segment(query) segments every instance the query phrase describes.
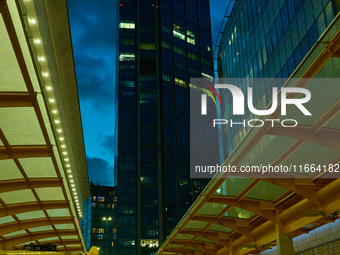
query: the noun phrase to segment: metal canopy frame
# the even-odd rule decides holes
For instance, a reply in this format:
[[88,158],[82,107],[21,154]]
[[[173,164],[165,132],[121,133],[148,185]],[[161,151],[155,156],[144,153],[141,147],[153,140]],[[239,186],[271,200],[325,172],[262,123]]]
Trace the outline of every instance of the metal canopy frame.
[[[0,26],[3,37],[1,43],[9,52],[0,52],[1,59],[9,65],[1,68],[0,75],[0,250],[21,249],[28,243],[50,243],[58,245],[58,251],[75,251],[86,252],[86,248],[79,225],[78,218],[81,214],[82,201],[89,195],[88,178],[87,173],[75,76],[66,1],[42,1],[38,16],[33,1],[12,1],[0,0]],[[72,102],[65,102],[60,91],[72,97]],[[21,112],[30,113],[20,116],[12,115]],[[57,41],[60,35],[66,36],[63,40]],[[38,24],[45,18],[47,19],[46,24]],[[49,31],[44,30],[44,26],[49,25]],[[67,49],[61,54],[57,53],[62,49]],[[11,122],[13,118],[21,124]],[[72,103],[72,112],[68,109]],[[65,67],[62,62],[68,62]],[[52,50],[48,45],[53,45]],[[69,63],[74,68],[69,68]],[[41,14],[42,9],[45,13]]]

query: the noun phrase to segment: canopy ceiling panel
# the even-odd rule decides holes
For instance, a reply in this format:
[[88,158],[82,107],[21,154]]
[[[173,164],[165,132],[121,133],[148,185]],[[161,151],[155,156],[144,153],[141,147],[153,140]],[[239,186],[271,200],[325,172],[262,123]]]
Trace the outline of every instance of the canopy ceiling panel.
[[[63,251],[86,251],[78,219],[82,217],[82,203],[89,195],[89,188],[78,98],[66,1],[0,1],[0,160],[0,250],[21,249],[25,243],[54,243]],[[63,41],[57,41],[61,34]],[[63,99],[63,95],[67,95],[67,100]]]
[[7,180],[23,179],[23,176],[20,171],[16,164],[15,164],[14,160],[10,159],[6,159],[8,160],[0,160],[0,181]]
[[15,53],[11,44],[7,30],[2,16],[1,15],[0,22],[0,35],[1,33],[0,42],[0,56],[9,61],[0,61],[0,91],[27,91],[25,83],[23,79],[19,65],[15,57]]

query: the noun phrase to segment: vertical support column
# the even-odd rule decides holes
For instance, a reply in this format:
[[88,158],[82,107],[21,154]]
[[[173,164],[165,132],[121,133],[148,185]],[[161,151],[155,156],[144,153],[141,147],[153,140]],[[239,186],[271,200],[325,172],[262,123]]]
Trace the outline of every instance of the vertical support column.
[[235,251],[232,246],[232,239],[229,239],[229,248],[228,246],[229,250],[229,251],[228,255],[234,255],[235,254],[234,250]]
[[276,227],[277,250],[277,254],[280,255],[293,255],[294,253],[294,247],[292,237],[292,235],[288,234],[285,233],[284,228],[284,224],[280,221],[279,217],[279,213],[280,212],[276,211],[276,222],[275,229]]
[[276,240],[277,238],[277,254],[280,255],[293,255],[294,253],[294,248],[293,244],[292,235],[277,235]]
[[233,240],[231,238],[229,241],[229,245],[227,247],[229,250],[228,255],[240,255],[240,251],[239,250],[235,250],[232,245]]

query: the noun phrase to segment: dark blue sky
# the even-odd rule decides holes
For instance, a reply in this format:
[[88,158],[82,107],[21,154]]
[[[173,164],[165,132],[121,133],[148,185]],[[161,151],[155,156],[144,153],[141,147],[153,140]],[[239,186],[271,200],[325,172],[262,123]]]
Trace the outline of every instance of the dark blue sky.
[[[89,0],[68,0],[69,14],[78,87],[83,126],[87,163],[90,181],[98,182],[102,185],[113,186],[113,173],[114,157],[116,153],[114,149],[115,139],[114,135],[116,119],[116,113],[114,110],[114,100],[115,68],[115,59],[117,50],[115,42],[116,40],[116,33],[114,24],[115,18],[113,15],[114,4],[115,0],[101,0],[97,1]],[[212,29],[213,33],[213,40],[215,40],[219,28],[229,0],[210,0]]]

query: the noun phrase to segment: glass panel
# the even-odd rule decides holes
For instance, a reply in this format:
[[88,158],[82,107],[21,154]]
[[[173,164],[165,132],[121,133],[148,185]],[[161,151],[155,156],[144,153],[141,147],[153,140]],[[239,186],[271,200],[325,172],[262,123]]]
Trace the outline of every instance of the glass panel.
[[250,191],[245,197],[247,198],[258,199],[262,200],[273,201],[282,195],[288,190],[284,188],[277,185],[265,182],[260,182],[257,186]]
[[231,229],[221,226],[222,225],[213,224],[212,226],[208,228],[208,230],[220,232],[230,232],[231,230]]
[[186,225],[185,229],[202,229],[209,223],[205,222],[192,220]]
[[225,207],[225,205],[216,203],[205,203],[203,207],[199,210],[197,214],[200,215],[218,215]]
[[250,217],[254,215],[255,214],[251,212],[237,207],[233,207],[223,216],[227,216],[235,218],[249,219]]
[[215,191],[214,195],[234,196],[236,196],[242,192],[253,180],[253,179],[244,178],[230,177],[229,178],[225,180],[221,187],[220,187]]

